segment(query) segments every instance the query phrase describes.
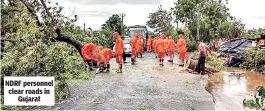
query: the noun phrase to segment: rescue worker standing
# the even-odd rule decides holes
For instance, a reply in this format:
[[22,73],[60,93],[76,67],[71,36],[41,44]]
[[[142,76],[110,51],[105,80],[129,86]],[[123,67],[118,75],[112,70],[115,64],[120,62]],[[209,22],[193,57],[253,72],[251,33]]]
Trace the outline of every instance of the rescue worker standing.
[[124,48],[124,44],[123,41],[120,36],[118,32],[114,32],[113,34],[113,38],[116,40],[115,45],[115,50],[116,62],[119,66],[116,72],[118,73],[122,73],[122,60],[123,58],[122,57]]
[[169,38],[168,43],[169,41],[168,46],[168,54],[170,58],[169,62],[170,62],[174,63],[173,62],[174,51],[175,43],[172,36],[169,36]]
[[85,44],[84,44],[81,50],[81,52],[83,59],[88,65],[90,70],[92,71],[93,70],[92,66],[93,66],[91,55],[92,51],[95,50],[96,46],[95,44],[91,43],[87,43]]
[[165,37],[164,42],[165,42],[166,54],[167,56],[168,54],[168,50],[169,42],[168,37]]
[[143,41],[142,36],[139,36],[139,37],[137,41],[137,51],[138,49],[137,53],[138,51],[137,58],[139,53],[142,59],[143,55],[142,57],[143,49]]
[[197,67],[198,74],[204,75],[205,71],[205,62],[206,58],[208,55],[209,52],[211,55],[211,51],[210,50],[205,43],[204,44],[201,40],[197,40],[198,45],[199,43],[198,49],[199,55],[200,55]]
[[149,35],[147,42],[147,51],[150,52],[151,52],[151,47],[152,43],[151,45],[152,41],[152,37]]
[[137,42],[139,35],[138,33],[135,33],[134,37],[130,40],[130,44],[132,52],[131,55],[131,64],[134,65],[136,61],[135,61],[137,54]]
[[186,40],[185,40],[183,35],[181,34],[180,33],[179,38],[177,42],[177,47],[179,55],[179,58],[183,64],[180,65],[184,65],[184,61],[186,57],[186,49],[187,51],[186,46]]
[[164,66],[163,62],[164,62],[165,53],[166,49],[164,40],[165,36],[163,33],[157,41],[156,49],[157,49],[159,60],[161,66]]
[[157,53],[158,55],[157,50],[157,48],[156,48],[158,37],[155,37],[153,41],[153,44],[152,45],[154,49],[154,52],[156,56],[155,58],[157,58]]
[[[125,50],[124,48],[123,55],[123,63],[127,62],[126,61],[126,57]],[[122,37],[123,42],[124,41],[124,37]],[[125,47],[125,46],[124,45],[124,47]]]

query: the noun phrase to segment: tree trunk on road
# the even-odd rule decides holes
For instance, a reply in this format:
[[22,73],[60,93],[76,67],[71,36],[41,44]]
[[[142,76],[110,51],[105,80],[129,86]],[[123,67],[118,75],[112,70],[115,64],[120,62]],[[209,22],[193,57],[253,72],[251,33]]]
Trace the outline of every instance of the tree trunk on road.
[[[209,65],[205,64],[205,73],[211,73],[220,72],[218,70],[214,68]],[[195,71],[196,68],[198,63],[198,60],[196,60],[190,59],[190,63],[188,67],[188,69],[191,69]]]

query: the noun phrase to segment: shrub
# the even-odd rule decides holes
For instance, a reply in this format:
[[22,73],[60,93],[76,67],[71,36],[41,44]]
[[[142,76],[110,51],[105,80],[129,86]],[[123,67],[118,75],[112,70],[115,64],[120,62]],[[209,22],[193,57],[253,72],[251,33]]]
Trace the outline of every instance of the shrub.
[[245,62],[240,66],[247,69],[253,69],[253,70],[265,73],[265,52],[264,50],[260,50],[258,49],[256,50],[248,50],[246,51]]

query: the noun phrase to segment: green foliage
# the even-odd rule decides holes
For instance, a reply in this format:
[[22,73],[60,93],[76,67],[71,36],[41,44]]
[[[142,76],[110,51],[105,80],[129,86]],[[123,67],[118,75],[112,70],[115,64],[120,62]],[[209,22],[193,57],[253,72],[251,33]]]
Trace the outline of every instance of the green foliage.
[[[57,101],[61,100],[67,97],[68,93],[68,87],[65,79],[75,78],[88,79],[90,74],[85,70],[85,66],[83,61],[78,52],[72,45],[56,41],[54,42],[50,41],[56,37],[53,31],[53,24],[49,17],[48,18],[42,5],[37,1],[36,3],[32,4],[33,1],[30,0],[23,3],[19,1],[11,2],[1,4],[1,25],[4,27],[1,27],[1,36],[2,38],[1,43],[2,53],[1,66],[1,77],[8,76],[54,76],[56,81],[58,82],[55,87],[56,92],[55,96]],[[80,27],[74,25],[74,19],[66,18],[62,15],[60,15],[61,9],[58,5],[56,10],[53,6],[50,10],[55,12],[52,16],[56,18],[58,25],[63,26],[62,29],[63,33],[77,40],[87,42],[91,41],[85,32],[82,31]],[[40,24],[37,23],[38,19],[34,18],[36,12],[41,13],[41,19],[44,21]],[[29,4],[33,5],[31,8],[36,11],[30,12],[25,6]],[[7,107],[3,106],[7,109],[24,109],[27,107]],[[68,76],[64,78],[64,74]],[[37,8],[41,8],[38,11]]]
[[94,43],[98,44],[96,45],[101,45],[105,47],[113,49],[111,48],[115,45],[113,44],[114,40],[112,36],[113,31],[107,27],[105,28],[100,31],[95,31],[92,33],[92,37],[91,41]]
[[102,25],[102,29],[105,30],[103,29],[109,30],[113,32],[118,32],[120,34],[125,31],[123,30],[126,28],[123,24],[122,26],[122,18],[117,14],[112,14],[114,15],[110,16],[108,20],[103,24]]
[[207,64],[219,70],[223,69],[224,67],[224,62],[223,64],[222,60],[218,59],[216,55],[209,55],[211,56],[207,56],[206,59],[206,64]]
[[147,106],[143,106],[139,107],[139,110],[152,110],[152,108]]
[[185,37],[187,45],[187,51],[190,52],[195,51],[197,49],[198,45],[195,40],[188,37]]
[[252,100],[254,99],[250,100],[244,99],[243,102],[243,104],[245,107],[256,108],[260,109],[265,110],[265,104],[264,106],[265,102],[264,100],[265,98],[265,87],[261,85],[259,85],[256,89],[256,93],[254,98],[256,99]]
[[[226,6],[224,2],[221,0],[217,1],[209,0],[178,0],[175,4],[174,8],[172,8],[175,19],[174,21],[177,23],[184,23],[184,25],[188,27],[191,32],[192,35],[197,35],[197,31],[198,21],[199,19],[200,24],[200,39],[204,40],[205,41],[209,41],[210,39],[228,37],[234,37],[237,33],[240,37],[244,31],[244,25],[241,20],[237,20],[233,17],[232,17],[228,11],[229,10]],[[226,1],[227,5],[228,1]]]
[[171,15],[171,11],[164,10],[162,9],[162,5],[160,5],[156,11],[157,12],[151,13],[150,13],[148,17],[149,19],[146,23],[149,27],[154,29],[155,32],[162,33],[170,34],[170,33],[173,28],[174,31],[174,29],[171,22],[172,22],[173,19]]
[[260,34],[265,33],[265,28],[261,28],[257,29],[251,29],[246,31],[243,35],[243,37],[250,38],[260,38]]
[[265,59],[265,51],[257,49],[258,50],[249,50],[246,52],[245,61],[241,66],[242,67],[248,69],[254,69],[255,71],[264,72],[265,70],[264,71],[265,67],[264,69]]

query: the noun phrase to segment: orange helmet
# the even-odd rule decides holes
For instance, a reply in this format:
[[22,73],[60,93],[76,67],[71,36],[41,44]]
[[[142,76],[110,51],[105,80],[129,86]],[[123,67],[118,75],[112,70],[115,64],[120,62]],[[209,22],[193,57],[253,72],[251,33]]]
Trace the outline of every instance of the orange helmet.
[[114,32],[113,34],[113,38],[116,39],[118,38],[119,34],[118,32]]
[[135,37],[139,37],[139,33],[135,33]]

